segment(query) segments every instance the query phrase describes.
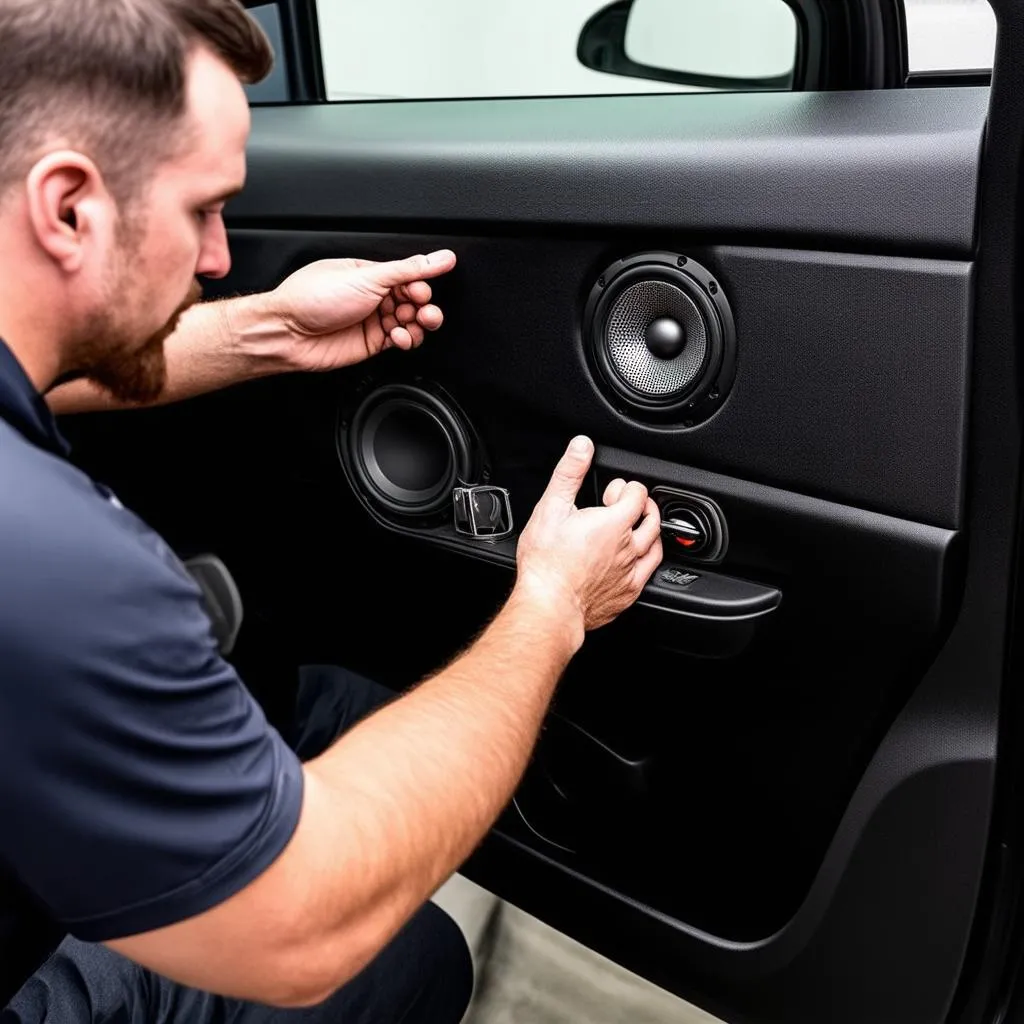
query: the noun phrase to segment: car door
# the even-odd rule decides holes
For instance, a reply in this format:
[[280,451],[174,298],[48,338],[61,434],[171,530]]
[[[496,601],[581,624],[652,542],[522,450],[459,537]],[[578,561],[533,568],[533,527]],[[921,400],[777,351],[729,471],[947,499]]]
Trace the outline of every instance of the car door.
[[[582,502],[594,503],[614,476],[638,477],[656,494],[666,522],[666,561],[635,608],[592,636],[568,670],[518,795],[464,870],[484,886],[615,960],[729,1021],[931,1024],[991,1019],[1011,1001],[1020,869],[1019,703],[1015,656],[1021,398],[1017,356],[1018,234],[1024,107],[1024,3],[1000,0],[996,73],[908,75],[903,4],[870,0],[787,3],[799,42],[783,86],[769,60],[753,82],[686,64],[654,72],[629,51],[631,4],[592,5],[566,76],[596,75],[588,95],[549,97],[553,58],[518,54],[519,98],[431,98],[425,76],[389,74],[386,44],[359,36],[354,5],[279,0],[258,12],[277,39],[282,69],[254,112],[248,187],[228,212],[235,269],[210,295],[269,289],[311,259],[345,256],[384,259],[450,246],[460,265],[435,288],[447,322],[423,347],[331,374],[272,378],[168,408],[69,423],[81,459],[184,551],[213,550],[232,567],[248,607],[237,663],[275,722],[286,721],[297,663],[341,662],[403,690],[466,646],[503,600],[513,580],[515,539],[567,439],[586,431],[599,447]],[[360,74],[334,93],[413,98],[329,103],[328,46],[342,37]],[[502,32],[508,50],[544,33],[544,10],[523,5]],[[358,64],[361,46],[385,50]]]

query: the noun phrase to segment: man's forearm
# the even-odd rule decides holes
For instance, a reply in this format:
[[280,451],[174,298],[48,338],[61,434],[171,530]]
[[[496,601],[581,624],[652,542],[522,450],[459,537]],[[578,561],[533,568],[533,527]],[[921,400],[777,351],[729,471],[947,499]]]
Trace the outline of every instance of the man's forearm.
[[[156,404],[167,404],[288,369],[287,363],[276,355],[283,347],[283,327],[279,319],[267,316],[261,308],[262,297],[258,295],[197,304],[183,314],[177,329],[165,344],[168,377],[166,388]],[[46,395],[51,410],[58,415],[129,408],[90,381],[80,380],[61,385]]]
[[582,623],[554,597],[519,590],[476,644],[448,668],[352,730],[326,753],[306,766],[306,800],[297,838],[307,849],[297,861],[309,870],[308,891],[316,894],[308,931],[326,962],[342,970],[338,984],[369,960],[477,845],[511,797],[525,769],[557,681],[584,638]]
[[476,846],[510,798],[524,770],[557,681],[583,639],[582,619],[570,601],[520,586],[478,642],[448,668],[351,729],[325,753],[305,766],[304,801],[297,829],[282,855],[247,888],[202,916],[109,944],[117,951],[180,982],[242,998],[283,1005],[317,1004],[364,967]]

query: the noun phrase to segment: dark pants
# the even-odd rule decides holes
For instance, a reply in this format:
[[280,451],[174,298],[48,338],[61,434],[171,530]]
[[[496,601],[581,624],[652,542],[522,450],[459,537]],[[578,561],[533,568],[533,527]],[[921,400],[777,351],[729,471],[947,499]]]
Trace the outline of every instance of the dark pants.
[[[176,984],[102,947],[68,938],[0,1014],[2,1024],[83,1024],[89,1022],[116,1024],[342,1024],[458,1024],[472,993],[473,976],[471,959],[461,932],[451,919],[433,904],[427,904],[365,970],[320,1006],[286,1011],[216,996]],[[330,666],[313,666],[302,669],[296,731],[291,740],[303,760],[320,753],[336,736],[393,695],[388,690],[351,673]]]

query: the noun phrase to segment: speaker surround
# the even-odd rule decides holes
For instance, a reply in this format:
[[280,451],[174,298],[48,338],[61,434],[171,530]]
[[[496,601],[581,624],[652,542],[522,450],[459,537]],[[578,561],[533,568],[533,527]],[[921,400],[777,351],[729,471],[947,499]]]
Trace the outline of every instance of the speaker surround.
[[721,288],[708,269],[683,254],[651,251],[616,262],[602,273],[586,301],[583,324],[585,351],[602,391],[620,411],[638,418],[674,421],[687,428],[705,420],[721,406],[735,378],[736,340],[732,312]]
[[393,520],[426,519],[450,512],[453,489],[460,484],[475,482],[481,471],[482,458],[476,433],[454,402],[438,388],[421,383],[393,383],[373,388],[364,395],[349,419],[339,425],[339,449],[346,472],[357,493],[384,517]]

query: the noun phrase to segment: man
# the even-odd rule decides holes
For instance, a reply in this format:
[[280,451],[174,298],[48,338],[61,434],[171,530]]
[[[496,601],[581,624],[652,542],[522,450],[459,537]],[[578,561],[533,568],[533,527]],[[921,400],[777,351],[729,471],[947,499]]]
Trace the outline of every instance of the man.
[[386,265],[333,261],[305,268],[267,296],[196,308],[195,275],[223,276],[229,265],[222,206],[243,185],[249,114],[240,82],[260,79],[271,63],[266,41],[233,0],[0,0],[0,424],[0,1003],[5,1021],[458,1021],[472,980],[465,948],[451,922],[425,901],[479,843],[518,783],[557,680],[586,635],[631,605],[661,558],[657,510],[639,483],[613,482],[601,508],[577,510],[573,503],[593,455],[587,438],[572,442],[519,541],[517,581],[509,601],[477,643],[436,675],[360,722],[305,764],[286,746],[216,649],[197,587],[158,537],[71,464],[42,394],[60,411],[171,400],[269,372],[340,367],[389,347],[410,348],[442,322],[427,281],[455,264],[448,251]]

